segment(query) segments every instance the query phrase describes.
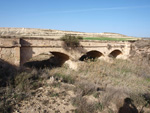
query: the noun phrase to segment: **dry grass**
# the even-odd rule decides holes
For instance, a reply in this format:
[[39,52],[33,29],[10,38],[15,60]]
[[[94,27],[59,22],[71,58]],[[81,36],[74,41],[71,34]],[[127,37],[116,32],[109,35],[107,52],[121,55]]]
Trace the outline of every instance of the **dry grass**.
[[[76,105],[78,113],[89,113],[102,112],[107,113],[112,112],[116,113],[123,103],[123,101],[127,96],[134,100],[134,104],[139,110],[146,102],[142,96],[145,94],[150,93],[149,89],[150,83],[150,67],[146,63],[142,61],[142,62],[137,59],[133,61],[127,60],[115,60],[111,63],[103,61],[85,62],[83,63],[79,62],[78,70],[74,70],[70,69],[67,65],[57,68],[49,69],[47,68],[39,70],[33,69],[29,71],[18,72],[18,73],[15,77],[14,81],[15,85],[15,88],[11,88],[9,85],[7,88],[8,89],[6,93],[10,94],[16,98],[16,100],[21,100],[27,97],[32,95],[32,90],[34,90],[41,86],[46,85],[45,81],[54,76],[55,82],[52,86],[57,87],[62,84],[60,83],[70,84],[76,87],[72,89],[68,88],[70,90],[74,91],[76,97],[73,98],[73,104]],[[9,98],[4,95],[7,99],[7,103],[10,98]],[[91,99],[96,101],[89,101],[90,97]]]
[[84,102],[86,105],[84,106],[88,106],[86,102],[81,100],[85,100],[84,99],[84,97],[88,95],[88,96],[92,95],[97,98],[98,98],[99,102],[96,103],[95,106],[98,105],[97,109],[95,107],[90,109],[94,109],[94,113],[99,107],[102,111],[109,112],[109,111],[113,112],[117,112],[117,108],[122,107],[117,104],[118,103],[117,99],[120,99],[119,104],[120,102],[122,106],[123,99],[127,97],[129,97],[133,99],[135,103],[134,104],[140,109],[142,105],[146,102],[142,96],[144,94],[149,93],[150,79],[150,69],[148,65],[144,62],[139,61],[139,59],[135,59],[134,61],[126,60],[114,60],[113,63],[109,63],[104,61],[87,62],[79,64],[78,70],[76,71],[70,69],[66,66],[64,66],[60,68],[54,68],[56,69],[49,70],[52,76],[58,76],[56,75],[62,76],[63,79],[65,75],[68,79],[73,79],[73,83],[76,87],[75,91],[77,96],[75,100],[80,100],[78,103],[81,101],[82,104],[76,104],[80,106],[78,106],[78,112],[81,111],[85,110],[85,107],[83,110]]
[[[21,101],[31,96],[33,91],[42,86],[45,84],[45,80],[49,79],[48,78],[48,76],[44,70],[35,70],[37,69],[25,70],[8,70],[6,65],[6,67],[2,67],[1,72],[2,75],[0,76],[2,80],[5,80],[5,86],[4,86],[2,81],[1,84],[2,84],[0,88],[1,92],[0,99],[1,100],[0,107],[0,112],[5,113],[11,113],[13,110],[14,105],[18,104]],[[12,77],[12,73],[15,71],[15,73]],[[10,68],[10,66],[8,67]],[[6,78],[3,78],[4,77]]]

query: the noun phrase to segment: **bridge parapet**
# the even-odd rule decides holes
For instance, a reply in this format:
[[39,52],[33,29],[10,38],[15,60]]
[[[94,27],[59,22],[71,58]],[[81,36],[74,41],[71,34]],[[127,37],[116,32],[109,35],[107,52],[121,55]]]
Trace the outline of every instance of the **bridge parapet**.
[[0,46],[1,48],[8,47],[20,47],[20,39],[18,38],[13,39],[11,38],[0,38]]
[[21,43],[20,41],[22,47],[30,47],[28,46],[33,47],[58,47],[62,46],[62,41],[60,40],[44,39],[39,38],[41,39],[38,38],[32,38],[34,39],[30,38],[31,39],[27,38],[25,38],[21,39]]
[[[24,46],[41,47],[62,47],[64,42],[63,41],[59,39],[55,39],[54,41],[54,39],[50,39],[36,38],[24,38],[22,39],[21,40],[21,44],[22,48]],[[128,45],[129,45],[130,48],[130,42],[120,41],[90,41],[82,40],[81,39],[80,44],[79,46],[88,47],[108,47],[109,49],[110,45],[112,47],[120,47],[122,48]]]

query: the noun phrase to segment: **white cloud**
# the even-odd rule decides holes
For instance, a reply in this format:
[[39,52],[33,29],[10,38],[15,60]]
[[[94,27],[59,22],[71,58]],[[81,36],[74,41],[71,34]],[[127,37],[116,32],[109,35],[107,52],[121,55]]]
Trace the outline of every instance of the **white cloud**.
[[43,12],[46,13],[72,13],[85,12],[96,11],[100,11],[113,10],[120,10],[133,9],[137,9],[146,8],[150,7],[150,6],[133,6],[131,7],[119,7],[105,8],[95,8],[87,9],[73,10],[61,11],[57,11]]

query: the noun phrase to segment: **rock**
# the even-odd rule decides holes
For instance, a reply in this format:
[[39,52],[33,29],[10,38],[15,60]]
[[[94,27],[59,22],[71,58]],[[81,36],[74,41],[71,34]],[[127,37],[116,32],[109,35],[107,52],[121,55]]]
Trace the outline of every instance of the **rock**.
[[98,102],[98,99],[91,95],[89,96],[84,96],[83,99],[85,99],[87,103],[94,103]]
[[55,80],[53,76],[52,77],[51,76],[49,80],[47,80],[48,85],[49,84],[53,84]]

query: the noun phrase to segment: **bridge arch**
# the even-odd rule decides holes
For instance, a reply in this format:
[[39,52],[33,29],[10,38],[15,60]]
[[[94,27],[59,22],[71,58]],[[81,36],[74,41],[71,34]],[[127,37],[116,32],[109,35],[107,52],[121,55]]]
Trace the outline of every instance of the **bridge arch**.
[[58,64],[58,65],[62,66],[66,61],[70,59],[69,55],[65,54],[66,53],[57,52],[53,51],[55,52],[50,52],[53,56],[54,54],[54,57],[56,61]]
[[123,54],[121,50],[117,49],[115,50],[113,50],[108,56],[112,58],[117,58]]
[[38,58],[38,60],[34,59],[34,57],[32,58],[35,60],[29,60],[28,62],[24,63],[24,66],[28,67],[43,68],[47,67],[51,68],[56,67],[60,67],[68,60],[69,60],[70,57],[66,54],[61,52],[51,51],[53,52],[50,51],[49,53],[45,54],[46,53],[40,54],[36,56],[35,57],[42,56],[40,57],[45,56],[47,56],[47,58],[43,60],[39,60]]
[[104,56],[103,53],[100,52],[96,50],[91,50],[93,51],[90,51],[80,57],[79,60],[82,61],[90,59],[93,60],[91,59],[101,58],[99,57]]

